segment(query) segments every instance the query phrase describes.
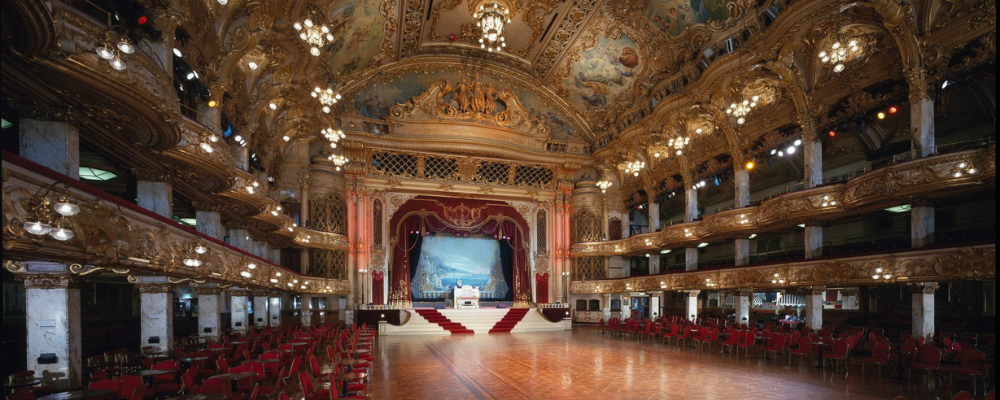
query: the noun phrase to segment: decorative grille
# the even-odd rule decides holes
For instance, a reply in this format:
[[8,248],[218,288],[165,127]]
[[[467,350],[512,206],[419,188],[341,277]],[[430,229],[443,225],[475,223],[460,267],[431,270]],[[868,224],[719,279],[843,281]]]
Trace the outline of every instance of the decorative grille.
[[375,198],[372,206],[373,218],[373,235],[372,242],[374,248],[379,249],[383,248],[383,204],[381,199]]
[[311,257],[310,274],[316,276],[335,279],[347,279],[347,261],[346,252],[339,250],[311,249]]
[[604,257],[578,257],[574,259],[574,265],[572,277],[573,281],[584,280],[597,280],[605,278],[604,265]]
[[313,229],[340,234],[347,234],[347,207],[344,198],[338,194],[334,192],[323,198],[310,201],[310,212],[308,226]]
[[603,235],[601,222],[597,215],[587,209],[581,209],[573,214],[571,221],[572,235],[573,243],[590,242],[600,241]]
[[506,184],[508,181],[510,166],[499,162],[482,161],[479,165],[476,171],[476,175],[473,179],[474,182],[479,183],[487,183],[499,185]]
[[441,180],[459,180],[459,171],[458,162],[454,159],[439,157],[427,157],[424,162],[424,177],[428,179]]
[[547,223],[545,210],[538,210],[536,216],[536,244],[537,252],[541,254],[547,253]]
[[553,171],[550,169],[526,166],[516,166],[515,171],[514,180],[513,184],[519,186],[526,186],[540,188],[548,186],[551,182],[553,177]]
[[402,177],[416,177],[418,169],[417,162],[417,157],[409,154],[401,154],[385,152],[373,154],[371,160],[372,173],[379,175]]

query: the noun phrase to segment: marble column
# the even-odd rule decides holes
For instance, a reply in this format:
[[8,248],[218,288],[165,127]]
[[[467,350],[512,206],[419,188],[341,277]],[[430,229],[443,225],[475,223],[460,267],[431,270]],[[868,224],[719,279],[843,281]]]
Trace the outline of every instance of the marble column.
[[279,327],[281,324],[281,315],[282,303],[280,293],[269,293],[268,322],[268,326],[273,327]]
[[[746,167],[746,161],[739,159],[734,169],[735,187],[735,197],[734,206],[737,208],[743,208],[749,206],[750,202],[749,191],[750,182],[749,181],[749,171]],[[744,236],[734,240],[735,250],[735,266],[744,266],[749,264],[750,246],[749,239]],[[746,217],[746,215],[742,215],[741,218]]]
[[229,225],[229,244],[244,251],[248,251],[248,243],[249,237],[246,224],[233,223]]
[[808,259],[819,258],[823,256],[823,226],[818,226],[818,222],[811,222],[807,221],[804,230],[805,241],[804,242],[805,258]]
[[657,253],[651,253],[648,258],[649,260],[649,274],[659,274],[661,271],[660,255]]
[[687,290],[686,305],[686,310],[685,317],[692,321],[696,320],[698,313],[698,296],[701,290]]
[[937,282],[926,282],[911,285],[912,305],[911,303],[912,317],[912,325],[911,332],[914,337],[924,337],[927,342],[933,343],[935,336],[935,303],[934,294],[939,286]]
[[257,327],[263,327],[267,326],[269,318],[268,308],[269,302],[266,292],[260,291],[253,291],[253,325]]
[[312,299],[310,296],[304,295],[300,295],[300,322],[303,327],[312,327],[312,309],[311,305]]
[[602,293],[601,295],[602,319],[603,317],[606,321],[610,319],[610,294],[606,293]]
[[736,293],[734,308],[737,323],[741,325],[749,325],[750,310],[752,306],[752,300],[754,292],[753,289],[739,289]]
[[626,209],[621,213],[622,225],[622,232],[621,237],[624,239],[629,237],[630,231],[630,210]]
[[821,286],[807,288],[805,295],[806,310],[805,322],[807,327],[816,330],[821,329],[823,325],[823,308],[825,297],[826,288]]
[[810,123],[803,124],[802,128],[804,133],[803,140],[804,176],[804,183],[806,188],[811,188],[822,185],[823,181],[823,160],[822,156],[823,150],[823,142],[816,133],[813,125]]
[[137,183],[137,205],[148,210],[167,218],[172,218],[172,186],[168,172],[143,169],[133,169],[133,173],[136,175]]
[[225,235],[224,229],[221,222],[221,205],[208,203],[194,202],[193,205],[196,210],[196,230],[199,232],[216,239],[223,240]]
[[663,313],[661,301],[663,291],[652,291],[650,294],[650,303],[651,317],[653,318],[662,317]]
[[222,324],[221,313],[222,309],[221,298],[222,289],[214,286],[201,286],[193,288],[198,297],[199,314],[198,317],[198,335],[218,339],[219,339],[222,329]]
[[693,271],[698,269],[698,261],[699,249],[695,247],[696,248],[685,248],[685,271]]
[[238,143],[234,142],[231,146],[234,158],[234,162],[235,166],[245,171],[249,171],[249,151],[247,147],[242,146]]
[[74,179],[79,179],[79,132],[76,127],[66,122],[46,121],[27,118],[20,118],[19,123],[20,137],[19,146],[20,156]]
[[[698,219],[698,190],[692,187],[693,183],[685,189],[685,214],[684,212],[685,222],[691,222]],[[689,180],[685,180],[685,182],[689,182]]]
[[840,290],[841,299],[842,305],[842,310],[860,310],[858,299],[859,288],[845,288]]
[[[45,370],[57,376],[57,386],[65,389],[79,387],[83,380],[83,364],[81,340],[82,334],[81,326],[80,293],[76,279],[73,275],[65,273],[34,273],[21,275],[17,278],[24,280],[26,300],[27,351],[27,369],[35,371],[37,377]],[[65,265],[54,263],[29,263],[29,269],[50,269],[54,271],[66,271]],[[56,357],[52,363],[39,364],[39,358],[44,354],[52,354]]]
[[145,276],[140,278],[140,284],[137,285],[140,291],[141,315],[141,346],[153,346],[162,351],[168,352],[172,351],[173,339],[173,303],[174,285],[167,282],[165,276]]
[[934,99],[935,88],[924,70],[917,68],[908,68],[904,73],[909,87],[909,99],[911,107],[911,117],[912,147],[917,152],[919,157],[924,157],[935,153]]
[[231,328],[238,331],[245,331],[248,327],[249,320],[248,309],[248,301],[249,291],[241,288],[235,288],[230,291],[231,296],[230,299],[231,303],[230,307],[231,315]]
[[660,207],[659,203],[655,202],[655,199],[651,197],[649,200],[648,207],[648,219],[650,227],[650,232],[657,232],[661,228],[660,215]]
[[910,203],[911,207],[910,211],[911,221],[911,248],[920,248],[934,244],[935,240],[935,227],[936,223],[935,216],[935,207],[930,199],[920,198],[911,198]]

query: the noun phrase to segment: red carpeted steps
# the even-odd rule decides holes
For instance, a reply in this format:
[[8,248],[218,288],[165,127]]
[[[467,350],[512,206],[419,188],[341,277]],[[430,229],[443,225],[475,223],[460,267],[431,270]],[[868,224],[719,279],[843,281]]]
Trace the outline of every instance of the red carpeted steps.
[[414,309],[414,311],[427,320],[432,323],[435,323],[454,334],[472,334],[475,332],[464,327],[462,324],[453,322],[444,316],[435,309]]
[[501,320],[496,323],[492,329],[490,329],[489,333],[509,333],[524,317],[530,309],[526,308],[511,308],[508,312]]

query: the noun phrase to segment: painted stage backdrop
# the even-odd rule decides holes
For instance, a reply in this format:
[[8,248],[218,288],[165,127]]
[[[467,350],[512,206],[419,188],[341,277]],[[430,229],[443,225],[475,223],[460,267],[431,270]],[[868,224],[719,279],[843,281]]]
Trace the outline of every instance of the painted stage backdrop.
[[442,299],[449,298],[455,287],[460,284],[468,286],[478,286],[483,299],[504,298],[510,289],[503,276],[498,240],[487,238],[439,236],[427,236],[422,239],[417,269],[411,284],[411,289],[415,299]]

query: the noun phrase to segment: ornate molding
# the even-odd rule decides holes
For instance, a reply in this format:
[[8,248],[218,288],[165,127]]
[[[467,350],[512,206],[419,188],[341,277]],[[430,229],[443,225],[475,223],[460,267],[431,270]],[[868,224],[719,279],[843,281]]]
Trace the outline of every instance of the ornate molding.
[[70,274],[50,274],[46,273],[34,274],[19,274],[15,276],[15,279],[23,281],[26,289],[69,289],[78,288],[80,282],[78,278]]
[[148,293],[152,294],[157,293],[172,293],[176,287],[176,285],[171,283],[135,283],[141,293]]

